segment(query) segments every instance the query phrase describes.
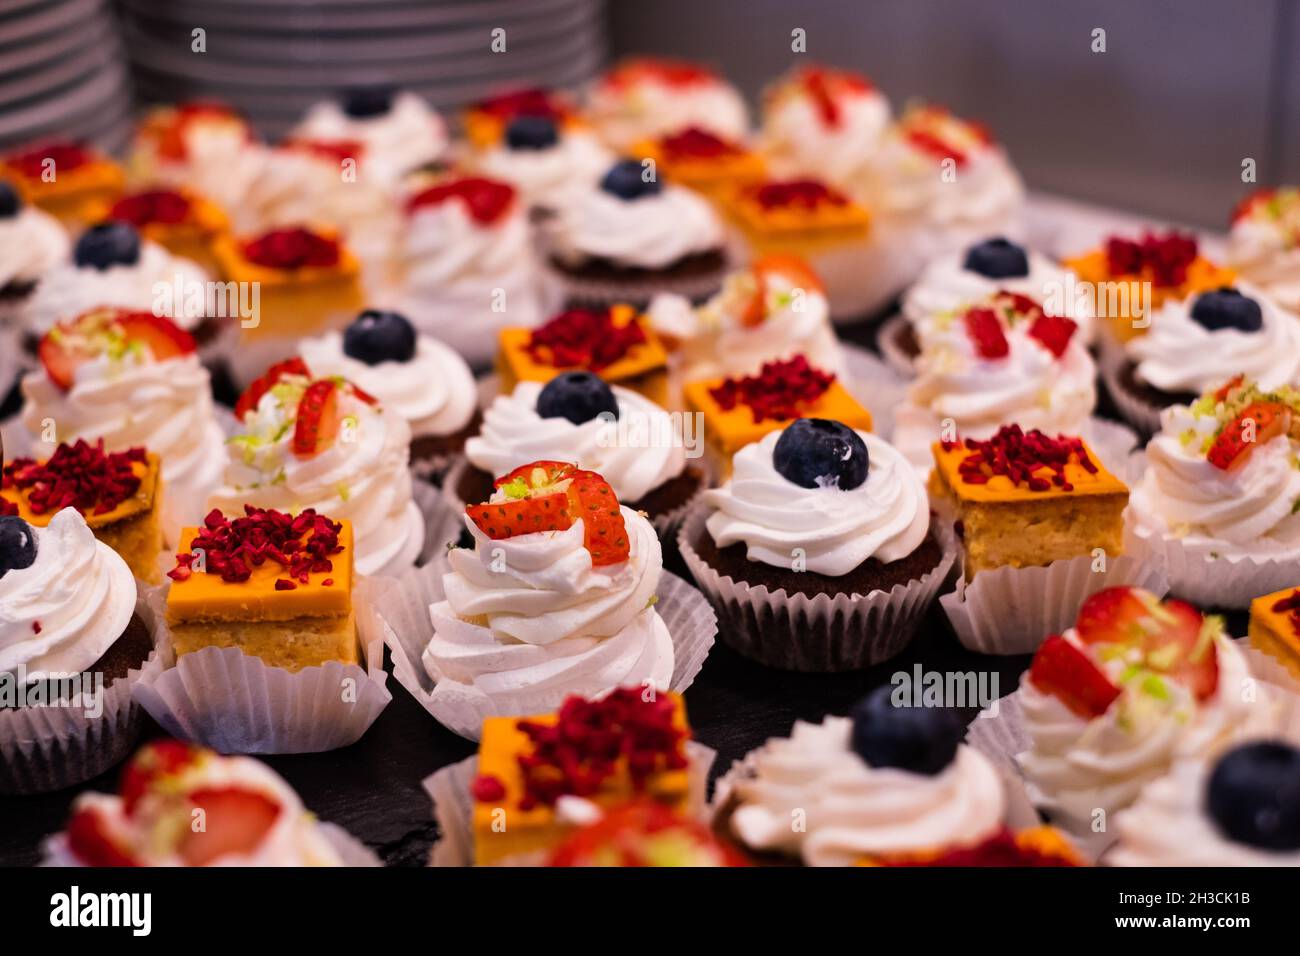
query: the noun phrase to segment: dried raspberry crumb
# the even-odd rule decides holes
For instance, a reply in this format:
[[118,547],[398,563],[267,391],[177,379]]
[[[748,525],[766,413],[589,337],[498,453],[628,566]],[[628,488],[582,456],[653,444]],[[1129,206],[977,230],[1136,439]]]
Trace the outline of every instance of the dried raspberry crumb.
[[490,802],[502,800],[506,793],[505,786],[497,777],[487,774],[479,774],[471,784],[471,794],[477,802]]
[[51,514],[71,506],[84,515],[106,514],[139,492],[141,481],[132,466],[146,461],[146,449],[139,447],[122,452],[106,453],[102,438],[92,445],[80,439],[71,445],[61,443],[45,463],[29,458],[19,458],[4,466],[0,479],[0,487],[17,490],[25,495],[30,510],[36,515]]
[[841,206],[848,204],[849,200],[845,195],[818,181],[809,179],[771,181],[759,184],[751,189],[750,194],[763,209],[770,209],[796,206],[812,210],[822,205]]
[[154,223],[167,224],[177,224],[185,222],[190,214],[191,204],[188,198],[179,192],[168,190],[150,190],[125,196],[116,201],[110,209],[109,218],[126,222],[139,227]]
[[39,180],[47,169],[47,160],[52,161],[52,167],[56,175],[60,173],[78,168],[91,162],[94,158],[91,152],[79,144],[67,142],[57,142],[31,148],[25,151],[9,156],[5,161],[5,165],[17,171],[27,179]]
[[546,90],[539,88],[524,88],[487,98],[475,104],[474,109],[500,119],[507,120],[522,116],[539,117],[555,119],[562,119],[568,112],[561,102]]
[[272,230],[244,243],[242,249],[244,257],[249,261],[268,268],[291,270],[310,267],[324,268],[336,266],[340,259],[340,246],[338,241],[330,237],[321,235],[308,229],[302,227]]
[[1111,277],[1136,276],[1148,280],[1157,286],[1167,288],[1181,286],[1186,280],[1187,270],[1198,256],[1197,239],[1192,235],[1172,231],[1164,235],[1147,232],[1138,242],[1116,237],[1110,238],[1106,244],[1107,269]]
[[291,580],[280,578],[275,581],[274,588],[277,591],[285,591],[294,590],[297,588],[297,584]]
[[739,155],[744,151],[735,144],[699,127],[691,126],[679,132],[663,137],[659,143],[668,159],[704,158],[715,158]]
[[251,569],[272,560],[287,571],[287,577],[276,581],[275,590],[292,590],[299,584],[309,584],[309,574],[332,571],[333,565],[329,557],[344,550],[337,540],[342,526],[309,508],[295,516],[272,510],[245,505],[245,516],[230,521],[216,508],[207,515],[203,526],[190,542],[190,552],[176,555],[177,565],[167,576],[176,581],[186,581],[194,572],[194,551],[203,552],[206,573],[219,575],[226,583],[246,581],[251,577]]
[[557,368],[579,367],[596,372],[622,359],[635,347],[646,343],[647,338],[641,323],[633,321],[619,326],[614,323],[611,309],[600,311],[580,308],[563,312],[532,332],[527,347],[528,354],[536,362]]
[[728,378],[708,392],[724,411],[730,411],[740,403],[750,408],[755,423],[771,420],[784,420],[797,418],[807,406],[821,397],[835,380],[835,375],[815,369],[802,354],[788,360],[765,363],[758,375]]
[[333,586],[334,582],[333,578],[325,578],[321,583],[323,587],[329,587]]
[[[1036,429],[1025,433],[1018,424],[1001,427],[996,434],[984,442],[967,438],[963,444],[970,453],[958,464],[958,474],[963,484],[984,485],[994,476],[1000,475],[1008,478],[1016,485],[1038,492],[1050,490],[1054,486],[1068,492],[1075,488],[1065,477],[1066,464],[1077,464],[1090,474],[1096,474],[1099,468],[1091,459],[1080,439],[1063,436],[1053,438]],[[1043,469],[1050,470],[1050,477],[1039,474]]]
[[39,635],[42,631],[42,626],[39,620],[32,621],[32,627],[33,633]]

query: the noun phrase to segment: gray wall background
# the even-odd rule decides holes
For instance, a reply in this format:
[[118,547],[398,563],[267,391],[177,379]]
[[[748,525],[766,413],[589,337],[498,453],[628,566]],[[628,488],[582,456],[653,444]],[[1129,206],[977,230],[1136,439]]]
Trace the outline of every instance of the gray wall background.
[[[1300,0],[784,0],[609,0],[613,54],[637,52],[700,58],[726,73],[756,104],[762,85],[802,58],[789,49],[793,27],[807,31],[805,59],[862,70],[887,93],[897,108],[911,98],[928,98],[991,125],[1034,188],[1119,207],[1137,213],[1222,228],[1235,202],[1251,188],[1241,181],[1242,159],[1256,159],[1258,183],[1300,182]],[[1106,53],[1091,52],[1093,28],[1106,30]]]

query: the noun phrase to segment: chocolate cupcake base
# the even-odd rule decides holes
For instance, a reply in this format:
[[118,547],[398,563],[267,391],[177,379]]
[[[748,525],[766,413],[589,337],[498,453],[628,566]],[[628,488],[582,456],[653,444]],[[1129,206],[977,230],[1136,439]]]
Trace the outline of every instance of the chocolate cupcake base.
[[688,513],[678,534],[677,544],[700,589],[709,597],[720,617],[719,638],[740,654],[771,667],[802,672],[830,673],[866,668],[899,654],[911,639],[953,567],[955,551],[940,525],[933,522],[929,536],[908,557],[886,565],[872,559],[842,578],[785,570],[747,560],[743,549],[717,548],[705,525],[710,509],[699,507]]
[[1148,437],[1160,430],[1160,416],[1164,409],[1181,404],[1189,404],[1197,399],[1198,394],[1190,392],[1168,392],[1157,388],[1142,380],[1138,375],[1136,362],[1124,356],[1105,356],[1100,364],[1103,378],[1107,389],[1122,417],[1135,428]]
[[441,485],[456,456],[461,455],[466,441],[480,431],[482,422],[481,412],[476,410],[470,421],[461,429],[448,435],[425,435],[415,436],[410,443],[410,465],[416,476],[431,482],[436,486]]
[[910,377],[916,373],[915,364],[921,353],[921,348],[913,324],[906,316],[899,314],[887,320],[880,328],[877,340],[879,351],[890,367],[902,375]]
[[646,307],[654,296],[661,293],[679,294],[695,303],[702,302],[720,289],[730,262],[724,249],[717,249],[688,256],[663,269],[628,268],[602,259],[590,259],[580,264],[569,264],[553,255],[547,257],[547,268],[562,288],[566,307],[601,307],[624,303],[640,308]]

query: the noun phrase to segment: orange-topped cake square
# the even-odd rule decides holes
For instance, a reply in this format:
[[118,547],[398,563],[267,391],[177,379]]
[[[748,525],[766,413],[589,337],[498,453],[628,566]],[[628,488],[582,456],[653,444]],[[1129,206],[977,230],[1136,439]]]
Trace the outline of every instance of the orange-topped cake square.
[[1194,294],[1232,285],[1235,278],[1233,270],[1219,266],[1200,254],[1195,236],[1172,231],[1163,235],[1148,232],[1137,241],[1111,236],[1102,247],[1063,262],[1083,282],[1097,316],[1104,319],[1113,337],[1121,344],[1142,335],[1149,318],[1148,308],[1154,310],[1167,300],[1177,301]]
[[73,444],[60,444],[47,461],[21,457],[5,465],[0,483],[0,515],[17,515],[33,526],[44,527],[61,510],[70,506],[82,514],[93,535],[120,555],[137,578],[152,584],[162,580],[158,560],[163,547],[160,462],[158,455],[137,447],[122,452],[106,453],[102,439],[93,445],[79,439]]
[[1035,429],[1026,433],[1017,425],[1008,425],[986,441],[935,442],[933,448],[936,465],[930,476],[931,495],[950,504],[959,523],[968,580],[979,571],[1005,566],[1018,567],[1037,566],[1102,550],[1111,557],[1123,553],[1123,514],[1129,495],[1127,486],[1105,468],[1079,437],[1051,437]]
[[1278,660],[1296,677],[1300,679],[1300,586],[1281,590],[1256,598],[1251,602],[1248,629],[1248,638],[1252,646]]
[[730,477],[732,456],[744,446],[757,441],[770,432],[782,430],[798,418],[817,418],[838,421],[856,430],[871,431],[872,417],[832,374],[813,367],[802,354],[789,359],[765,363],[758,375],[717,378],[685,383],[683,390],[687,411],[703,415],[704,439],[713,472],[718,481]]
[[561,798],[576,798],[607,810],[641,794],[680,812],[687,808],[691,787],[685,745],[691,735],[682,698],[673,692],[646,697],[644,688],[620,688],[597,701],[570,696],[556,713],[530,717],[491,717],[484,721],[478,760],[478,774],[472,786],[475,865],[491,865],[548,850],[574,828],[556,809]]
[[247,506],[244,516],[230,520],[214,509],[201,528],[183,528],[176,567],[167,574],[173,580],[167,598],[166,614],[177,656],[211,646],[233,646],[274,666],[295,670],[333,660],[358,664],[359,650],[352,605],[354,551],[352,526],[346,521],[334,521],[309,509],[295,515]]
[[557,127],[573,127],[582,123],[568,98],[559,93],[539,88],[522,88],[489,97],[470,106],[463,115],[463,127],[467,140],[475,149],[487,149],[500,141],[512,120],[523,116],[551,119]]
[[229,230],[228,217],[216,204],[186,189],[147,189],[127,193],[111,201],[97,200],[85,204],[84,217],[87,222],[122,221],[133,225],[142,237],[159,244],[175,255],[197,262],[210,272],[220,271],[212,248],[215,240]]
[[1,174],[15,181],[25,198],[34,205],[57,218],[70,228],[81,227],[95,221],[82,218],[86,203],[94,201],[110,201],[122,191],[125,177],[122,169],[108,157],[84,145],[68,142],[51,142],[11,154],[3,158]]
[[629,153],[637,158],[653,160],[657,168],[666,177],[698,191],[711,194],[722,188],[756,181],[764,177],[765,165],[761,155],[743,145],[696,126],[692,126],[654,139],[644,140],[633,146]]
[[509,394],[520,381],[548,382],[565,371],[591,371],[606,382],[635,390],[660,405],[665,405],[668,396],[666,351],[648,321],[630,305],[616,305],[606,309],[573,308],[556,316],[538,328],[507,327],[499,333],[498,372],[501,378],[503,394]]
[[757,253],[806,250],[811,247],[865,237],[870,229],[870,216],[867,210],[836,189],[814,179],[766,180],[741,186],[722,197],[722,203],[729,217],[741,230]]
[[224,280],[258,284],[260,291],[260,313],[256,327],[242,329],[248,338],[269,335],[291,336],[309,334],[348,323],[363,305],[359,260],[332,231],[297,228],[276,229],[251,238],[220,237],[214,244],[214,253]]

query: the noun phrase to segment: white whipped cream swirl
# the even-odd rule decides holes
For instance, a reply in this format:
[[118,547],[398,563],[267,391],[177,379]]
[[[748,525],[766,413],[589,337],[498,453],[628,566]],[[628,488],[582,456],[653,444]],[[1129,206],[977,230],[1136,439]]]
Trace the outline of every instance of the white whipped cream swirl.
[[706,77],[689,84],[666,83],[650,74],[632,81],[598,82],[591,91],[588,103],[588,116],[604,139],[614,148],[623,150],[643,140],[679,132],[689,127],[698,127],[722,138],[734,141],[745,139],[749,129],[748,111],[738,90],[719,79]]
[[614,156],[588,131],[561,132],[556,145],[540,149],[512,149],[503,142],[470,159],[473,165],[491,178],[510,183],[516,187],[530,206],[552,210],[560,209],[576,199],[583,191],[596,185],[613,162]]
[[49,271],[68,259],[70,252],[70,239],[56,218],[33,206],[25,206],[15,216],[0,220],[0,289],[14,283],[28,283],[38,281]]
[[827,123],[815,99],[797,87],[781,93],[764,113],[763,142],[775,174],[779,176],[810,176],[850,191],[861,182],[865,167],[880,144],[891,118],[889,101],[876,89],[855,91],[843,90],[834,93],[839,116],[836,124]]
[[1300,220],[1300,202],[1296,202],[1291,215],[1296,218],[1289,223],[1255,214],[1242,217],[1233,224],[1229,237],[1228,262],[1244,278],[1261,289],[1288,310],[1300,314]]
[[293,132],[296,137],[319,140],[353,140],[361,142],[365,148],[367,159],[384,182],[396,184],[404,174],[438,159],[447,148],[449,140],[446,124],[439,114],[421,98],[412,92],[401,92],[394,99],[388,112],[379,116],[358,118],[348,116],[336,101],[322,101],[311,107]]

